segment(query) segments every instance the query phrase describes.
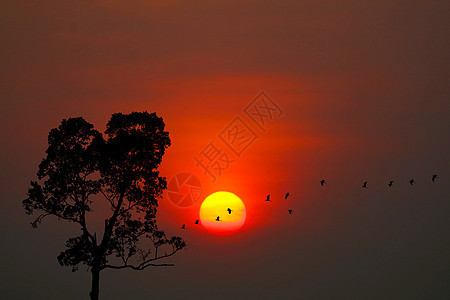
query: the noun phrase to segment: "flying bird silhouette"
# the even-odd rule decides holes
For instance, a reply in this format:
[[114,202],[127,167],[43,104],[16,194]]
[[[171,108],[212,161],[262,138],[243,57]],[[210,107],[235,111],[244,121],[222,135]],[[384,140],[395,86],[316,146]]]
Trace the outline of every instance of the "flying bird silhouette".
[[288,210],[289,214],[292,214],[293,210],[291,209]]
[[288,193],[285,194],[285,199],[287,199],[290,195],[289,191]]
[[324,179],[323,178],[320,182],[321,186],[322,186],[326,183]]
[[365,181],[362,186],[364,188],[368,188],[367,185],[367,183],[369,182]]
[[409,181],[410,185],[413,185],[415,183],[414,179],[412,179]]
[[434,181],[439,177],[436,175],[432,175],[432,182],[436,182]]
[[199,224],[199,220],[197,220],[196,219],[195,224]]
[[270,201],[271,202],[270,198],[270,194],[269,194],[266,199],[265,201]]
[[184,223],[181,227],[181,229],[186,229],[185,225]]
[[392,187],[394,181],[391,180],[388,185],[390,187]]
[[230,215],[232,211],[229,207],[227,210]]
[[217,221],[223,221],[221,220],[220,220],[220,216],[216,216],[218,217],[214,220]]

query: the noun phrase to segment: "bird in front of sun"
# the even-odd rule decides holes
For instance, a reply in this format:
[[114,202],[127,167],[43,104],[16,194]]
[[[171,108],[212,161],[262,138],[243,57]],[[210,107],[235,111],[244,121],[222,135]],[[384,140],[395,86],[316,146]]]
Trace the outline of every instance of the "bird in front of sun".
[[205,198],[200,207],[200,216],[201,224],[210,232],[217,235],[228,235],[236,232],[244,225],[246,218],[246,210],[244,202],[236,195],[230,192],[224,191],[219,191],[211,194]]
[[362,186],[364,188],[368,188],[367,185],[367,183],[369,182],[365,181]]
[[184,223],[181,227],[181,229],[186,229],[185,225]]
[[270,194],[268,195],[267,196],[267,197],[265,201],[267,201],[271,202],[270,198]]
[[199,224],[199,220],[196,220],[194,224],[198,225]]
[[287,199],[291,194],[290,195],[288,191],[285,196],[284,194],[284,199]]

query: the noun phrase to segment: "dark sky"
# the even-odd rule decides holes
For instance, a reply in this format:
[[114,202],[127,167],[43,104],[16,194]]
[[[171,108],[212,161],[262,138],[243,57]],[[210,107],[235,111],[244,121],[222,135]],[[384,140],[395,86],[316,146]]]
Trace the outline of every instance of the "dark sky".
[[[149,110],[163,117],[173,142],[160,169],[168,179],[180,172],[191,172],[199,178],[203,186],[202,198],[215,191],[226,190],[237,194],[247,206],[247,222],[239,232],[227,237],[214,236],[199,226],[182,232],[179,225],[197,219],[200,202],[185,210],[172,205],[166,194],[160,201],[158,222],[170,234],[183,235],[189,247],[170,261],[176,263],[175,268],[160,268],[141,271],[104,271],[101,276],[101,299],[204,299],[446,299],[450,298],[450,160],[449,101],[450,5],[448,1],[334,1],[330,0],[284,1],[265,0],[213,1],[3,1],[0,5],[0,167],[1,213],[0,218],[1,258],[0,293],[4,299],[86,299],[90,288],[90,274],[82,268],[76,274],[58,264],[56,258],[68,237],[78,233],[78,227],[49,219],[36,230],[20,205],[45,153],[48,132],[67,117],[82,116],[102,131],[112,113]],[[259,138],[213,183],[195,164],[194,158],[210,141],[220,143],[219,133],[238,115],[254,129]],[[246,116],[244,109],[263,89],[283,111],[261,131]],[[275,201],[269,205],[263,201],[269,193]],[[324,177],[328,183],[324,189],[318,183]],[[293,195],[284,203],[283,195],[288,191]],[[438,174],[437,182],[431,183],[431,174]],[[365,180],[370,184],[367,190],[360,188]],[[390,179],[396,181],[391,189],[387,185]],[[413,187],[408,184],[410,178],[417,180]]]

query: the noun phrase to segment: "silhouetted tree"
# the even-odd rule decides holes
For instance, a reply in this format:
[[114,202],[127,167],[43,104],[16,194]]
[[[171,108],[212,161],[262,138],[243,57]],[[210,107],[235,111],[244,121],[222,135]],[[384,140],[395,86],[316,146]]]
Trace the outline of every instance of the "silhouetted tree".
[[[167,237],[163,231],[158,230],[155,220],[158,204],[157,200],[167,186],[165,178],[160,176],[158,169],[166,149],[170,146],[171,142],[163,120],[155,114],[133,112],[129,114],[118,113],[113,115],[107,125],[104,138],[92,125],[80,117],[63,120],[59,127],[51,130],[48,137],[47,157],[40,163],[37,175],[40,182],[32,181],[26,199],[22,202],[27,214],[39,213],[37,217],[32,223],[35,228],[46,216],[55,216],[60,219],[75,223],[81,227],[81,235],[67,239],[66,245],[67,249],[57,257],[61,266],[71,266],[73,271],[77,270],[80,264],[86,264],[92,273],[92,288],[90,294],[91,299],[98,299],[100,272],[106,268],[142,270],[150,266],[168,266],[173,264],[156,264],[157,260],[171,256],[186,246],[181,237]],[[111,216],[104,220],[104,228],[97,234],[88,227],[87,216],[92,210],[93,202],[101,201],[111,208]]]

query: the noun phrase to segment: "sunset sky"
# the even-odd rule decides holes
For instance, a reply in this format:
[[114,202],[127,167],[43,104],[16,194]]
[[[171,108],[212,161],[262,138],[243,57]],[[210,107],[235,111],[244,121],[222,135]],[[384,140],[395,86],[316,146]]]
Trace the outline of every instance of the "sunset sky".
[[[202,188],[199,200],[189,207],[176,207],[166,192],[159,202],[158,225],[170,235],[181,235],[189,246],[166,262],[174,262],[176,267],[147,269],[143,271],[102,271],[100,299],[277,299],[450,299],[450,157],[449,103],[450,3],[446,1],[267,0],[191,1],[174,0],[48,1],[6,1],[0,3],[0,66],[1,194],[0,227],[2,267],[0,273],[0,295],[6,299],[87,299],[91,278],[85,267],[74,273],[58,264],[56,257],[64,248],[65,240],[80,231],[77,226],[50,219],[34,230],[21,204],[45,154],[48,132],[65,118],[82,116],[103,132],[111,115],[117,112],[149,111],[162,116],[172,141],[159,170],[169,180],[182,172],[195,175]],[[215,235],[196,224],[202,199],[219,190],[235,193],[246,205],[246,220],[240,231],[228,236]],[[211,141],[234,161],[213,180],[195,161]],[[250,129],[255,139],[237,155],[222,141],[233,121]],[[261,128],[245,111],[263,94],[276,109]],[[439,176],[434,183],[430,180],[433,173]],[[368,180],[368,190],[360,187]],[[269,193],[273,202],[264,201]],[[321,188],[320,179],[328,183]],[[386,185],[394,179],[392,189]]]

